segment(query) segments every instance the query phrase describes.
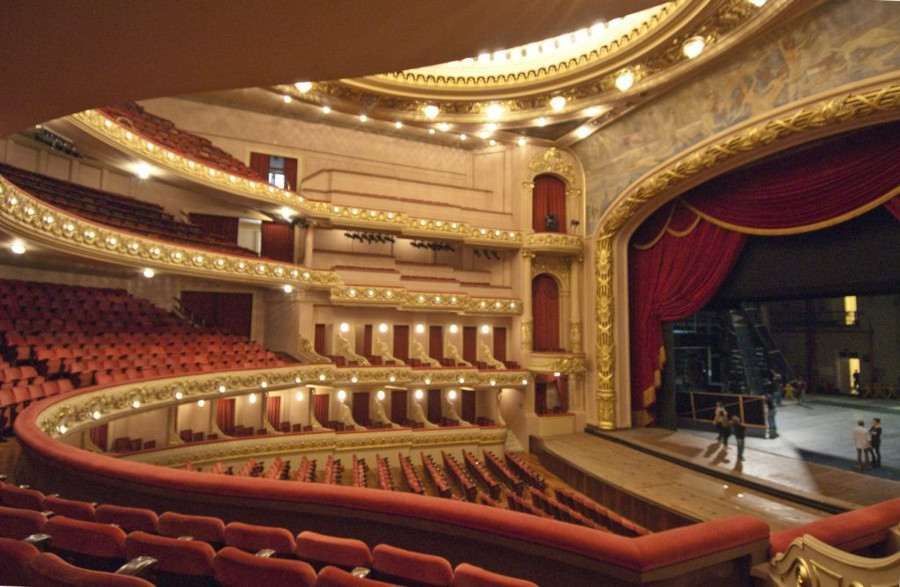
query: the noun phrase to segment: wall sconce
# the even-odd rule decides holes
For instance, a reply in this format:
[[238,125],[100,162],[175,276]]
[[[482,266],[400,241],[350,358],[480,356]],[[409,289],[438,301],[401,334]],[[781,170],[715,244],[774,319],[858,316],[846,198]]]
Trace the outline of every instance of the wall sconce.
[[342,389],[338,391],[337,396],[338,400],[342,403],[345,402],[347,396],[346,391]]

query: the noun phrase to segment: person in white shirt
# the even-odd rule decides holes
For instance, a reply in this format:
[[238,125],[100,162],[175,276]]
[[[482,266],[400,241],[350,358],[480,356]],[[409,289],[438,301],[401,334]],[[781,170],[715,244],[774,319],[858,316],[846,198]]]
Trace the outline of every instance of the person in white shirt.
[[853,431],[853,437],[857,452],[857,469],[863,469],[863,457],[865,460],[865,467],[869,467],[870,461],[869,452],[871,448],[867,430],[866,429],[863,420],[859,420],[857,426]]

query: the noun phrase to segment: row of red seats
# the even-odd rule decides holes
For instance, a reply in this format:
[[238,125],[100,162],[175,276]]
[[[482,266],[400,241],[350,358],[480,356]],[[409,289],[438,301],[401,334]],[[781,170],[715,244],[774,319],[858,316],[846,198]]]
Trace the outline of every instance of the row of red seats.
[[630,537],[643,536],[651,533],[648,529],[638,524],[595,502],[582,494],[572,492],[556,487],[554,491],[557,500],[561,503],[601,526],[617,534]]
[[503,487],[503,492],[506,498],[508,506],[510,510],[529,514],[544,518],[550,518],[550,516],[541,509],[534,505],[530,502],[515,494]]
[[[315,569],[333,566],[346,572],[352,569],[370,569],[374,578],[409,585],[451,586],[458,585],[492,585],[525,586],[534,584],[479,570],[464,568],[460,582],[450,563],[441,557],[380,544],[371,549],[361,540],[334,537],[308,531],[300,532],[296,537],[285,529],[237,522],[224,523],[221,519],[166,512],[159,516],[152,510],[103,505],[45,495],[38,491],[0,483],[0,536],[7,540],[21,540],[38,533],[50,536],[50,548],[67,557],[78,566],[109,572],[136,556],[149,556],[156,560],[154,572],[157,583],[177,585],[184,581],[216,576],[216,560],[223,554],[231,561],[248,565],[253,554],[268,550],[269,563],[284,572],[294,569],[292,577],[299,585],[317,585]],[[257,574],[243,576],[254,580],[221,583],[227,585],[259,585],[268,565],[260,563]],[[360,585],[376,585],[380,583],[354,582]],[[0,547],[0,557],[9,551]],[[43,513],[49,510],[55,514],[50,517]]]
[[529,491],[533,505],[541,509],[547,514],[557,520],[569,523],[576,524],[595,529],[606,531],[606,528],[594,522],[548,495],[530,486]]
[[426,455],[423,450],[420,455],[425,472],[433,485],[438,495],[445,498],[449,498],[452,494],[449,483],[444,475],[443,471],[438,466],[431,455]]
[[297,473],[296,480],[302,482],[314,482],[316,475],[316,459],[310,459],[305,455],[301,458],[301,462]]
[[12,427],[17,416],[23,409],[35,401],[72,391],[75,387],[69,379],[61,379],[28,385],[21,385],[8,389],[0,389],[0,435],[6,435],[12,432]]
[[422,495],[425,495],[425,488],[408,455],[404,455],[403,453],[398,453],[398,457],[402,473],[411,492]]
[[380,488],[389,491],[395,491],[395,486],[393,478],[387,458],[384,458],[377,454],[376,455],[376,471]]
[[369,469],[364,458],[360,459],[354,453],[352,461],[352,470],[353,474],[352,485],[354,487],[368,488],[368,471]]
[[340,459],[336,459],[331,455],[329,455],[326,461],[323,482],[332,485],[339,485],[342,483],[343,471],[344,467]]
[[493,452],[484,449],[483,454],[485,463],[492,473],[498,478],[517,495],[521,496],[523,493],[524,482],[515,475]]
[[451,476],[461,488],[465,496],[467,501],[474,501],[477,490],[475,483],[468,475],[456,460],[454,456],[442,450],[442,457],[445,469],[449,470]]
[[229,173],[262,182],[268,182],[267,178],[263,178],[255,171],[222,149],[212,144],[209,140],[177,128],[171,121],[152,115],[139,105],[134,103],[126,103],[120,105],[104,107],[98,110],[105,116],[138,132],[145,138],[195,160]]
[[518,457],[508,451],[504,451],[504,456],[508,467],[523,481],[530,486],[545,492],[546,486],[546,481],[539,475],[533,471]]
[[466,470],[477,479],[480,484],[488,489],[488,493],[493,500],[499,499],[500,491],[500,484],[487,470],[478,460],[476,456],[468,451],[463,450],[463,456],[466,466]]

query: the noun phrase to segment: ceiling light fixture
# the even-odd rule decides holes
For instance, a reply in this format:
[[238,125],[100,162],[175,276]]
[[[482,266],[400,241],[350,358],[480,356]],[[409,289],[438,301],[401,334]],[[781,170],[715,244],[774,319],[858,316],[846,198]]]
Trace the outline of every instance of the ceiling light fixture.
[[293,292],[293,286],[289,284],[285,284],[283,287],[283,291],[288,294]]
[[767,0],[749,0],[750,3],[757,7],[761,7],[765,4]]
[[527,145],[527,139],[524,137],[520,137],[516,140],[516,144],[521,147],[523,147]]
[[504,109],[502,105],[498,103],[491,103],[486,107],[485,112],[488,118],[492,120],[496,120],[500,118],[504,113]]
[[466,141],[468,138],[468,136],[464,133],[459,135],[459,139],[462,141]]
[[624,71],[618,75],[615,81],[615,85],[620,91],[624,92],[631,88],[635,80],[632,72],[628,71]]
[[151,268],[146,268],[141,272],[144,277],[149,279],[154,277],[155,275],[155,271]]
[[450,125],[445,122],[443,122],[438,125],[438,129],[442,132],[446,132],[450,129]]
[[591,129],[586,126],[581,126],[576,131],[576,136],[581,139],[585,138],[591,134]]
[[689,59],[693,59],[700,55],[704,49],[705,45],[705,39],[701,36],[695,36],[687,39],[683,42],[682,49],[684,55]]
[[328,106],[323,106],[322,108],[322,112],[325,114],[329,114],[331,112],[331,108]]
[[548,122],[546,118],[544,117],[539,117],[535,122],[537,126],[542,127],[546,126]]
[[146,163],[141,162],[136,165],[134,169],[135,173],[139,179],[144,180],[149,179],[152,173],[152,167]]
[[368,119],[367,115],[363,114],[362,113],[359,117],[360,122],[365,123]]
[[292,101],[293,100],[291,96],[286,94],[283,96],[283,100],[285,104],[290,104]]
[[312,82],[306,81],[298,82],[294,84],[297,90],[301,93],[306,93],[311,90],[313,85]]
[[403,127],[403,123],[399,120],[394,123],[395,128],[400,129]]
[[438,106],[431,104],[424,106],[423,111],[424,115],[430,120],[435,119],[440,113],[440,109]]
[[567,102],[566,98],[563,96],[554,96],[550,101],[550,105],[553,110],[557,112],[561,111],[565,106]]
[[25,253],[27,249],[22,241],[16,241],[13,242],[10,246],[10,250],[15,254],[20,255]]

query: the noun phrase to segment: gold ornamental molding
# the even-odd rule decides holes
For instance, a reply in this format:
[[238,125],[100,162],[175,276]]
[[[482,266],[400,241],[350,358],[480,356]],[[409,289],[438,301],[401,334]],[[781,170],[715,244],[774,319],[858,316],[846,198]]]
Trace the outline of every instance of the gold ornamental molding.
[[622,194],[603,217],[598,233],[596,257],[597,377],[596,397],[598,413],[598,427],[613,430],[616,426],[616,395],[614,383],[615,343],[614,331],[615,315],[615,288],[616,270],[622,273],[621,279],[627,279],[627,268],[616,268],[614,262],[616,246],[627,246],[619,241],[623,229],[641,210],[662,202],[688,188],[698,175],[717,169],[728,170],[737,162],[754,160],[802,141],[804,136],[816,138],[866,124],[876,118],[895,119],[900,115],[900,83],[878,89],[812,101],[804,106],[781,109],[765,120],[749,124],[738,132],[732,131],[721,139],[707,142],[682,154],[665,168],[641,179]]
[[148,267],[173,273],[264,284],[289,284],[300,287],[324,288],[342,283],[337,273],[261,259],[228,254],[206,249],[190,247],[119,231],[98,223],[92,222],[50,206],[0,176],[0,225],[23,238],[91,259],[101,259],[128,266]]
[[556,148],[552,148],[538,154],[529,162],[527,170],[528,181],[533,182],[534,178],[543,174],[550,174],[558,176],[563,179],[567,187],[567,197],[571,195],[576,195],[580,196],[581,189],[574,188],[578,185],[578,176],[574,166],[568,157]]
[[462,222],[449,222],[438,219],[414,218],[399,212],[344,205],[306,198],[301,194],[215,168],[174,151],[113,120],[97,110],[88,110],[68,116],[66,120],[82,130],[117,148],[196,183],[239,196],[294,210],[300,215],[334,226],[392,232],[409,236],[443,240],[457,240],[475,245],[502,248],[519,248],[522,242],[522,233],[514,230],[475,226]]
[[580,235],[548,232],[528,234],[526,238],[524,248],[538,253],[552,255],[578,256],[583,254],[584,250],[584,239]]
[[561,293],[570,290],[570,264],[566,259],[554,256],[538,257],[531,263],[531,277],[532,281],[537,275],[546,274],[553,276],[557,280]]
[[770,584],[785,587],[803,587],[833,585],[846,585],[851,587],[858,585],[895,585],[900,575],[900,552],[896,552],[897,545],[900,544],[900,527],[895,527],[889,530],[890,537],[888,543],[893,543],[894,552],[888,556],[877,558],[864,557],[841,550],[822,541],[808,534],[794,540],[785,552],[775,556],[765,568],[766,576]]
[[522,313],[522,301],[516,298],[497,298],[472,296],[463,293],[441,292],[417,292],[398,287],[363,286],[341,285],[330,289],[330,299],[333,304],[361,306],[365,305],[388,306],[404,310],[448,311],[462,314],[483,315],[505,315],[514,316]]

